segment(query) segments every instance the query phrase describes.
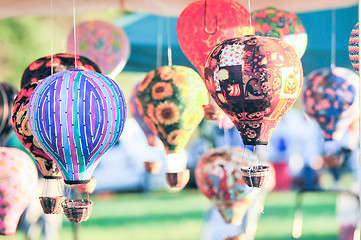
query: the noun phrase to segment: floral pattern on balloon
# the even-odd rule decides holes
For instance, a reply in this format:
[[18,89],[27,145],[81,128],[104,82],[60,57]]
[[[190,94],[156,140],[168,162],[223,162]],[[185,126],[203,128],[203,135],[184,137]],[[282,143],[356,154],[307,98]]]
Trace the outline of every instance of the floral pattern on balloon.
[[[129,105],[129,109],[132,115],[139,125],[143,131],[147,139],[147,141],[150,146],[158,147],[162,147],[163,149],[163,145],[160,140],[152,131],[145,122],[142,115],[141,115],[139,111],[138,106],[141,106],[141,104],[137,102],[137,96],[139,83],[137,83],[133,88],[128,105]],[[151,114],[154,110],[154,105],[150,104],[149,106],[148,104],[148,110],[153,119],[155,117]]]
[[111,23],[102,21],[87,21],[79,23],[75,26],[76,32],[76,47],[74,40],[74,30],[72,29],[68,35],[67,46],[67,51],[71,52],[75,52],[75,48],[78,54],[85,56],[93,60],[100,68],[102,72],[111,78],[115,78],[123,69],[130,55],[130,45],[126,33],[119,27]]
[[244,214],[252,200],[252,188],[248,187],[243,180],[240,170],[242,161],[253,157],[251,151],[236,147],[231,148],[217,149],[212,149],[205,153],[200,159],[195,170],[195,176],[197,185],[199,189],[212,203],[220,212],[226,223],[239,224],[242,222]]
[[279,38],[291,45],[295,49],[298,56],[300,58],[302,57],[306,49],[307,45],[307,34],[303,25],[301,21],[295,13],[291,12],[285,11],[277,9],[273,7],[269,7],[264,9],[252,12],[252,16],[255,30],[255,34],[261,36],[265,36]]
[[143,81],[139,84],[136,102],[138,110],[143,117],[144,122],[148,125],[152,132],[160,138],[164,145],[167,153],[175,153],[183,150],[193,132],[204,117],[203,105],[208,103],[207,91],[199,75],[193,70],[189,68],[181,66],[163,66],[147,74]]
[[358,80],[358,76],[352,71],[346,68],[338,67],[333,68],[324,68],[313,71],[305,78],[305,88],[303,94],[303,101],[306,113],[318,123],[326,140],[340,140],[348,126],[353,122],[357,115]]
[[20,217],[30,202],[37,186],[38,176],[36,168],[31,158],[24,152],[15,148],[10,148],[0,147],[0,225],[0,235],[11,235],[15,234]]
[[36,87],[38,86],[39,82],[35,82],[27,85],[20,90],[14,101],[14,104],[12,110],[12,121],[15,132],[18,138],[27,151],[28,150],[35,160],[44,178],[62,178],[61,174],[55,163],[43,150],[35,139],[29,125],[29,113],[28,106],[30,99],[30,97]]
[[357,74],[359,74],[359,23],[357,23],[352,30],[350,35],[349,42],[349,46],[348,48],[349,52],[349,56],[351,63]]
[[21,88],[25,87],[27,84],[41,80],[49,76],[53,73],[55,73],[67,70],[76,68],[96,72],[101,72],[98,66],[91,60],[83,56],[71,54],[63,53],[60,53],[52,55],[46,56],[38,59],[29,64],[29,65],[25,70],[22,76],[21,83]]
[[250,14],[245,7],[236,1],[232,0],[208,0],[206,8],[206,19],[204,19],[205,5],[205,1],[200,0],[190,3],[181,13],[177,22],[177,35],[180,47],[185,55],[187,57],[203,78],[204,74],[204,67],[207,57],[217,43],[223,40],[246,35],[253,33],[253,28],[250,27]]
[[272,133],[279,121],[296,100],[301,90],[303,79],[302,65],[293,48],[288,44],[277,38],[250,35],[248,36],[226,40],[217,45],[209,56],[206,64],[205,75],[205,82],[209,92],[215,101],[232,121],[240,132],[245,145],[263,145],[267,144]]

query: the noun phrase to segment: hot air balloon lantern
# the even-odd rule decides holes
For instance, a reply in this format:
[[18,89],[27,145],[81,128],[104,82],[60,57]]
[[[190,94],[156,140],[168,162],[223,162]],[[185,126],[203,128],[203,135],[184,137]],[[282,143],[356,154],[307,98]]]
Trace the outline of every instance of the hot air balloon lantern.
[[[65,184],[81,184],[89,182],[92,174],[99,161],[106,151],[110,149],[119,138],[122,132],[126,116],[126,108],[123,94],[116,83],[109,78],[99,73],[73,69],[54,74],[44,79],[36,88],[30,97],[29,110],[30,127],[35,139],[44,150],[56,163],[64,178]],[[63,210],[69,220],[78,222],[87,220],[88,216],[84,217],[80,215],[76,218],[71,217],[71,210],[86,209],[85,214],[90,214],[92,202],[87,199],[74,199],[63,202]]]
[[15,148],[0,147],[0,207],[0,234],[9,236],[15,234],[20,217],[32,199],[32,195],[36,188],[38,177],[36,168],[30,157],[24,152]]
[[[296,100],[302,88],[303,78],[302,65],[295,51],[290,45],[279,39],[275,38],[260,36],[251,35],[243,37],[230,39],[222,42],[215,46],[208,58],[205,70],[205,82],[208,90],[215,101],[232,121],[239,131],[245,145],[267,145],[273,131],[279,121]],[[259,164],[255,166],[250,166],[242,168],[242,172],[250,176],[257,173],[266,173],[270,170],[268,165]]]
[[[324,68],[315,70],[308,75],[305,80],[306,82],[303,97],[304,109],[307,114],[318,123],[322,131],[325,140],[324,151],[324,160],[333,162],[337,165],[341,164],[339,156],[340,148],[339,142],[342,138],[346,130],[350,125],[358,116],[358,80],[358,75],[349,69],[340,67],[336,67],[332,68]],[[329,162],[328,166],[336,166]]]
[[43,150],[35,140],[29,126],[29,115],[28,106],[31,94],[38,85],[40,81],[28,84],[20,90],[14,101],[13,107],[11,112],[12,116],[12,121],[15,132],[19,140],[24,147],[32,156],[45,180],[44,185],[44,193],[39,197],[41,205],[45,214],[57,214],[61,212],[61,204],[65,199],[60,187],[58,192],[52,191],[48,189],[49,181],[55,180],[59,181],[62,177],[60,172],[56,164]]
[[207,91],[199,75],[192,69],[182,66],[163,66],[148,73],[137,89],[138,91],[136,101],[137,107],[145,122],[156,136],[157,135],[163,143],[168,156],[167,164],[168,168],[166,175],[168,183],[171,187],[177,187],[181,188],[185,186],[189,179],[189,170],[186,170],[186,162],[184,154],[182,154],[185,147],[193,132],[204,117],[202,105],[208,104],[208,98]]
[[198,162],[195,171],[195,177],[198,188],[212,203],[220,212],[225,222],[237,225],[242,223],[245,212],[252,201],[255,189],[248,187],[243,180],[239,169],[242,167],[241,162],[245,159],[253,158],[252,152],[250,150],[237,147],[230,148],[211,149],[202,156]]
[[349,57],[351,61],[351,63],[357,74],[359,74],[359,23],[357,23],[352,30],[350,35],[349,42],[349,48],[348,46],[349,53]]
[[264,9],[263,9],[252,12],[252,17],[254,25],[255,34],[261,36],[265,36],[279,38],[291,45],[295,49],[298,56],[300,59],[306,51],[307,43],[307,34],[303,25],[301,21],[297,15],[292,12],[285,11],[277,9],[273,7],[269,7]]
[[15,97],[18,92],[18,90],[11,85],[7,83],[0,83],[0,110],[1,108],[0,115],[0,146],[5,144],[10,134],[12,129],[11,112],[14,100]]
[[83,56],[65,53],[59,53],[57,54],[45,56],[34,61],[30,63],[23,73],[21,81],[21,88],[23,88],[28,84],[32,82],[36,82],[42,80],[47,77],[54,73],[67,70],[76,68],[96,72],[101,72],[98,66],[91,60]]
[[[137,105],[137,96],[139,83],[135,84],[132,91],[129,102],[129,109],[132,115],[139,125],[143,131],[146,137],[149,146],[158,148],[159,149],[164,149],[163,143],[161,141],[153,132],[149,127],[144,120],[143,116],[140,113],[138,109],[139,103]],[[148,161],[147,158],[144,162],[144,164],[146,171],[153,174],[156,174],[160,171],[162,163],[160,160],[154,161]]]
[[72,53],[76,51],[79,54],[87,57],[93,60],[100,68],[103,73],[113,79],[122,71],[130,55],[130,45],[126,33],[119,27],[111,23],[102,21],[88,21],[80,23],[75,26],[76,46],[75,45],[73,28],[68,35],[67,46],[67,51]]

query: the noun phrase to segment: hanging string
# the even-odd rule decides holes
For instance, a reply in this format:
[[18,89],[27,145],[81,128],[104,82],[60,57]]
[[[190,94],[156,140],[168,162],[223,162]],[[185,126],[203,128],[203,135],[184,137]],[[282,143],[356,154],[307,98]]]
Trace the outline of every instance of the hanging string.
[[48,179],[44,179],[44,182],[42,192],[42,196],[45,196],[45,189],[47,189],[48,183]]
[[77,56],[77,50],[76,33],[76,13],[75,0],[73,0],[73,26],[74,42],[74,62],[75,68],[77,68],[77,64],[76,60]]
[[156,61],[156,68],[157,68],[161,67],[162,63],[162,54],[163,36],[163,26],[162,21],[163,23],[163,17],[158,17],[158,27],[157,40],[157,44]]
[[251,2],[252,1],[248,0],[248,10],[250,15],[249,19],[249,23],[250,31],[251,32],[252,27],[252,23],[251,8]]
[[63,187],[61,181],[61,179],[56,179],[57,181],[58,191],[60,196],[63,195]]
[[331,33],[331,68],[333,68],[335,67],[336,53],[336,32],[335,34],[336,26],[336,18],[335,9],[336,8],[332,7],[332,11],[331,22],[332,26]]
[[170,21],[168,16],[167,18],[167,36],[168,52],[168,66],[172,66],[172,54],[171,43],[170,28]]
[[54,71],[53,67],[54,69],[53,65],[54,67],[53,60],[53,0],[50,0],[50,26],[51,24],[50,29],[51,29],[50,32],[50,46],[51,62],[51,75],[55,74],[54,73]]

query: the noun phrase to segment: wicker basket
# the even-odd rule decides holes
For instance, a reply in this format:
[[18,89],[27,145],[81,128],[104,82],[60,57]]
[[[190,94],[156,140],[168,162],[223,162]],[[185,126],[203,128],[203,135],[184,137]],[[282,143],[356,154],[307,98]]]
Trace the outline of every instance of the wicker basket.
[[189,181],[190,177],[190,173],[189,169],[187,169],[182,172],[174,172],[166,173],[166,178],[168,185],[172,188],[184,188],[187,184]]
[[160,161],[154,161],[152,162],[148,161],[144,161],[144,165],[146,172],[153,174],[155,174],[159,173],[159,172],[161,168],[162,162]]
[[40,203],[45,214],[58,214],[62,211],[61,204],[65,201],[66,197],[64,196],[58,196],[54,197],[46,196],[41,196],[40,198],[39,196]]
[[220,120],[222,116],[222,112],[218,105],[212,104],[207,104],[202,106],[204,110],[206,120]]
[[258,165],[256,166],[246,167],[242,167],[241,170],[242,178],[246,184],[250,187],[255,187],[259,188],[263,186],[265,182],[265,178],[268,174],[270,170],[270,167],[268,166],[262,165]]
[[91,214],[92,208],[92,201],[87,199],[73,199],[71,200],[67,200],[62,203],[62,205],[64,213],[69,220],[70,221],[79,223],[88,220]]

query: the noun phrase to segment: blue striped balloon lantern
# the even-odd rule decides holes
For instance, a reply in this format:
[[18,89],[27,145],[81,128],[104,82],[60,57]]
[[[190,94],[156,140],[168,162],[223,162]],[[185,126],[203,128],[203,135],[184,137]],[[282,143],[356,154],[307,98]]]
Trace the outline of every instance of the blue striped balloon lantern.
[[99,161],[105,152],[111,148],[119,138],[123,130],[126,117],[126,107],[124,95],[115,82],[111,79],[99,73],[75,69],[59,72],[44,79],[36,88],[31,96],[29,106],[29,113],[30,127],[36,140],[48,155],[55,161],[63,176],[66,184],[79,184],[89,182],[92,174]]

